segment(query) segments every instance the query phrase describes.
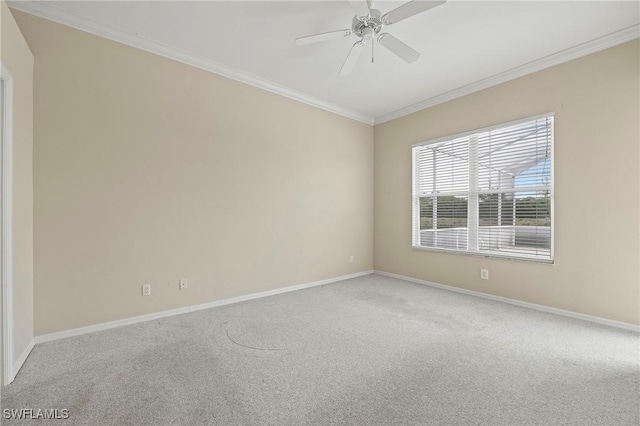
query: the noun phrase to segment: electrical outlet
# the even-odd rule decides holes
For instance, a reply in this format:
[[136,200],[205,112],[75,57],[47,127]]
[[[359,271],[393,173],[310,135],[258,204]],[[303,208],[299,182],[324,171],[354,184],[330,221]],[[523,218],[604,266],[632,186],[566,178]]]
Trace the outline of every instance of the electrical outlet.
[[489,270],[487,269],[481,269],[480,276],[480,278],[484,280],[488,280],[489,278]]
[[151,294],[151,286],[150,284],[146,284],[142,286],[142,296],[150,296]]
[[352,263],[354,262],[354,256],[350,256],[349,260],[351,264]]
[[185,279],[179,279],[179,289],[182,290],[187,289],[188,285],[188,281],[185,277]]

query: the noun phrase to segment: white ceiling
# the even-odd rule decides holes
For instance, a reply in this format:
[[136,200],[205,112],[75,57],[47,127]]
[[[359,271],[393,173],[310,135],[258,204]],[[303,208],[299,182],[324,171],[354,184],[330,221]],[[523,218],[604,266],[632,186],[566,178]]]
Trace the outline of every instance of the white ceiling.
[[[349,76],[339,76],[339,70],[356,36],[310,45],[295,47],[292,42],[296,37],[338,29],[349,28],[354,12],[347,1],[134,1],[10,2],[11,6],[171,57],[208,68],[247,82],[368,122],[378,122],[463,94],[612,45],[637,37],[640,19],[640,1],[588,1],[450,1],[445,4],[384,29],[422,53],[417,63],[407,64],[377,44],[374,64],[366,50]],[[404,3],[400,1],[378,1],[375,6],[384,13]]]

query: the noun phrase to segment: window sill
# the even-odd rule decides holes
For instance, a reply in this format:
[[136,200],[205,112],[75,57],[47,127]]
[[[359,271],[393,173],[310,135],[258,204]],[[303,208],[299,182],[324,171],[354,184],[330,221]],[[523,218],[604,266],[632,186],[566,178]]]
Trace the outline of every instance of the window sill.
[[496,252],[474,252],[458,250],[444,249],[435,248],[420,246],[411,246],[414,250],[430,252],[460,255],[467,256],[480,257],[513,261],[520,261],[530,263],[536,263],[554,265],[554,259],[539,259],[530,257],[525,255],[503,254]]

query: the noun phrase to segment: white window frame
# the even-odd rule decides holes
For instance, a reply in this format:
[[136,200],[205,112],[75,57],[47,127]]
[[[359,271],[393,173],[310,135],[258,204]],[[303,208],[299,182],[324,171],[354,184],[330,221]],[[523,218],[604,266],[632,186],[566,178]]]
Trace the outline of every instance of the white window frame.
[[[412,209],[412,239],[411,243],[414,250],[443,253],[448,253],[480,257],[522,261],[538,263],[554,264],[555,258],[554,254],[555,238],[554,206],[555,194],[554,188],[555,184],[555,150],[554,146],[555,140],[555,112],[549,112],[525,118],[438,138],[418,143],[412,145],[412,191],[411,195]],[[479,190],[476,186],[474,191],[470,185],[467,201],[469,211],[477,209],[477,205],[471,202],[472,198],[477,200],[478,195],[511,192],[549,191],[550,203],[550,258],[536,258],[530,255],[523,254],[490,252],[480,251],[475,247],[476,251],[470,250],[473,244],[472,240],[477,241],[471,233],[475,232],[477,238],[478,226],[467,222],[467,228],[469,229],[468,246],[467,250],[461,250],[433,247],[420,246],[420,195],[417,190],[418,174],[419,165],[416,159],[416,147],[431,145],[459,138],[468,137],[478,134],[516,125],[530,121],[553,117],[551,128],[551,139],[550,143],[551,157],[550,171],[551,181],[549,186],[533,186],[501,189],[500,191],[492,190]],[[477,214],[470,214],[468,219],[477,221],[479,218]],[[469,154],[470,158],[474,149],[470,140]],[[439,195],[449,195],[444,193]]]

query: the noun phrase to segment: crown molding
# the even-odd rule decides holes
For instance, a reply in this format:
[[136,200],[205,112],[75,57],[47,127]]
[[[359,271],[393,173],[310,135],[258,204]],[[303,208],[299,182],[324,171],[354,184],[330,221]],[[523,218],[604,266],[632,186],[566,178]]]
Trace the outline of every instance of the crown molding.
[[381,124],[454,99],[566,62],[597,52],[640,37],[640,24],[635,25],[511,69],[429,98],[417,103],[375,118],[319,99],[281,85],[238,70],[212,60],[144,38],[75,14],[70,13],[45,1],[25,1],[7,0],[7,4],[12,8],[120,43],[186,64],[240,82],[370,125]]
[[213,73],[258,88],[337,114],[370,125],[374,125],[374,118],[346,108],[319,99],[248,73],[243,72],[215,61],[136,35],[121,30],[66,11],[45,1],[14,1],[6,1],[11,8],[114,41],[123,44]]
[[640,24],[635,25],[556,53],[522,65],[512,69],[435,96],[420,102],[375,118],[375,125],[396,119],[413,113],[490,87],[566,62],[636,39],[640,37]]

